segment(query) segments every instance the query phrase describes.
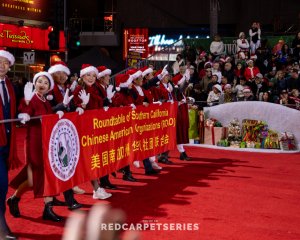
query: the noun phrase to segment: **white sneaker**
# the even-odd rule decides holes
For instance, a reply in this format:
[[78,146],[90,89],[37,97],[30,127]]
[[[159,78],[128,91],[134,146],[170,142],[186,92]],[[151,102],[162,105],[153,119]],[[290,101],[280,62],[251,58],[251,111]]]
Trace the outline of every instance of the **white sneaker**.
[[140,168],[140,161],[133,161],[133,164],[136,168]]
[[93,191],[93,199],[106,199],[112,196],[112,194],[111,193],[107,193],[104,188],[99,187],[97,190],[98,191]]
[[163,168],[160,166],[155,162],[151,162],[152,168],[155,169],[160,170]]
[[73,192],[76,194],[84,194],[85,192],[86,191],[82,189],[77,186],[76,186],[74,187],[73,188]]

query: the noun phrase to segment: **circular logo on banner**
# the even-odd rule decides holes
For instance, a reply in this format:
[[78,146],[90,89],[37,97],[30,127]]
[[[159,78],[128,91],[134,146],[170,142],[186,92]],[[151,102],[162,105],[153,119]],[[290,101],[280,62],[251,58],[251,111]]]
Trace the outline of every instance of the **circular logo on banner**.
[[79,138],[77,130],[74,124],[70,120],[66,119],[60,119],[55,125],[52,130],[50,138],[48,155],[52,171],[57,178],[63,181],[67,181],[74,175],[78,161],[79,161],[80,149]]

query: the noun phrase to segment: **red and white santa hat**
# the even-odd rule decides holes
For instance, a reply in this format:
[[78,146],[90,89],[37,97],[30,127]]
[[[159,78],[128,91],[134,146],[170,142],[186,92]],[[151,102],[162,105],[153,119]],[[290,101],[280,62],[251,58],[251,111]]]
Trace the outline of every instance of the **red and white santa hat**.
[[70,75],[70,71],[66,64],[62,61],[58,61],[60,62],[55,62],[54,65],[51,66],[48,70],[49,73],[52,74],[56,72],[63,72],[67,74],[68,75]]
[[15,61],[15,60],[14,56],[9,52],[4,49],[5,48],[0,48],[0,57],[4,57],[4,58],[8,59],[8,60],[10,64],[11,67],[14,63]]
[[116,90],[119,91],[120,91],[121,88],[126,88],[132,83],[133,79],[131,75],[129,74],[118,74],[115,78],[115,82]]
[[207,68],[212,67],[212,63],[208,61],[209,62],[205,62],[204,67],[205,68]]
[[[161,80],[163,80],[165,76],[169,75],[169,73],[166,69],[163,73],[163,70],[162,69],[158,70],[155,74],[155,76],[157,76],[161,75],[160,81]],[[159,85],[159,82],[158,83]]]
[[80,71],[80,77],[81,77],[88,73],[93,72],[97,75],[95,76],[98,76],[98,72],[97,68],[93,66],[90,64],[82,64],[82,67]]
[[131,76],[133,79],[134,80],[140,77],[141,75],[142,77],[142,71],[141,70],[133,69],[129,69],[127,72],[127,74],[131,75]]
[[250,87],[247,86],[243,88],[243,93],[248,93],[246,92],[250,93],[251,91]]
[[99,73],[97,77],[98,79],[107,75],[111,75],[112,72],[110,68],[109,70],[106,66],[99,66],[98,68],[97,66],[97,71],[98,69]]
[[182,74],[178,74],[176,75],[172,78],[172,82],[173,82],[175,86],[182,85],[180,84],[184,83],[185,79],[185,76],[180,75]]
[[42,76],[44,76],[48,78],[50,87],[48,91],[51,91],[53,89],[54,85],[54,81],[50,73],[45,71],[41,71],[43,72],[40,72],[34,75],[33,80],[33,84],[35,85],[38,78]]
[[142,72],[142,77],[144,77],[148,74],[153,72],[153,69],[146,66],[140,69]]

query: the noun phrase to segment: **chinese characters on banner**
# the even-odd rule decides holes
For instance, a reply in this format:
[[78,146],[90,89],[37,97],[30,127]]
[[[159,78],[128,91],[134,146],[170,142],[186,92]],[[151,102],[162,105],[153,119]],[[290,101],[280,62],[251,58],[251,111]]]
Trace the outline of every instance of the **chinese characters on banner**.
[[111,108],[107,111],[102,110],[94,110],[86,111],[82,116],[75,113],[69,113],[65,114],[63,119],[58,120],[57,115],[53,115],[43,116],[42,121],[43,153],[44,157],[45,179],[44,195],[49,196],[57,194],[78,184],[106,175],[119,169],[129,164],[135,160],[142,160],[146,158],[163,152],[167,150],[172,150],[176,145],[176,126],[177,104],[165,103],[160,106],[155,105],[151,105],[147,107],[139,106],[134,111],[129,107],[115,108]]

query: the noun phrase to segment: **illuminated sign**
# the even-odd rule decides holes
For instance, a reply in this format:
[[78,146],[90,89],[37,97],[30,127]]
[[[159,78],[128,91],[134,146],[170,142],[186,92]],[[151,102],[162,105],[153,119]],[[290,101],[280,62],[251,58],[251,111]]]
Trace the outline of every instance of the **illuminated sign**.
[[0,11],[2,16],[8,16],[17,18],[22,19],[26,19],[44,21],[48,21],[51,16],[51,11],[48,10],[52,7],[53,3],[52,1],[42,0],[2,0],[0,6]]
[[[178,45],[180,45],[182,44],[180,40],[183,39],[196,38],[196,39],[200,37],[197,35],[192,37],[188,35],[187,36],[181,35],[169,38],[167,38],[165,34],[161,35],[162,34],[157,34],[157,35],[149,37],[149,47],[156,46],[162,46],[173,45],[174,43],[178,43]],[[202,38],[207,38],[207,36],[203,37],[202,35]],[[176,47],[176,44],[175,45]]]
[[[48,41],[48,36],[50,29],[43,29],[31,27],[20,27],[16,25],[6,24],[0,24],[0,47],[9,47],[29,49],[36,50],[49,50]],[[60,49],[64,51],[65,45],[65,40],[64,35],[62,30],[60,33]]]
[[146,58],[148,55],[148,29],[146,28],[129,28],[124,30],[123,55],[124,59],[126,58],[129,52],[135,52],[140,53],[141,57],[142,58]]

